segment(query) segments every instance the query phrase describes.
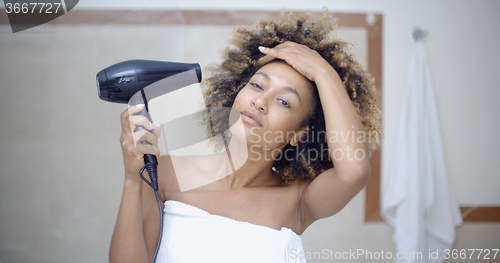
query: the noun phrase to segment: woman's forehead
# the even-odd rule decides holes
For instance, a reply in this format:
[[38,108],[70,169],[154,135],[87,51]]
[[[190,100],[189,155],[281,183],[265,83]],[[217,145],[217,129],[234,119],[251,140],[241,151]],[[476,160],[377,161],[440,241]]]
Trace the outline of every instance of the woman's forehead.
[[274,60],[262,66],[253,76],[259,75],[266,79],[266,80],[275,82],[275,83],[294,88],[305,95],[311,93],[314,86],[312,82],[304,76],[294,69],[294,68],[284,61],[280,60]]
[[280,81],[295,81],[295,82],[299,81],[302,83],[306,83],[312,85],[311,81],[294,69],[294,68],[284,61],[280,60],[274,60],[262,66],[256,73],[265,73],[266,75],[271,77],[271,80]]

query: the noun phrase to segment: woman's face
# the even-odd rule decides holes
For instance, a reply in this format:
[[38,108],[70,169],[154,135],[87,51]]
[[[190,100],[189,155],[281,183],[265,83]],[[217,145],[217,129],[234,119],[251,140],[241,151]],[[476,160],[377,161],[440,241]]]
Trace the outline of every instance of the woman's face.
[[247,140],[252,145],[256,144],[266,148],[263,149],[272,150],[278,148],[283,149],[290,141],[294,136],[299,135],[300,131],[304,131],[306,127],[301,127],[302,122],[312,111],[311,99],[314,87],[312,82],[298,72],[285,62],[279,61],[275,61],[265,65],[261,68],[253,75],[248,83],[238,94],[234,101],[233,108],[239,111],[241,114]]

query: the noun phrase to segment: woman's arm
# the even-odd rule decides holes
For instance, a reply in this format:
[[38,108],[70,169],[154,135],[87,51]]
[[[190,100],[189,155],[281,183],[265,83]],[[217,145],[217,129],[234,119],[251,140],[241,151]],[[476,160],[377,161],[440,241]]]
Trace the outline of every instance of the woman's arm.
[[[154,253],[160,229],[159,228],[160,221],[157,203],[154,192],[150,186],[143,182],[139,175],[140,170],[144,164],[143,157],[144,153],[159,154],[159,150],[157,146],[157,139],[160,133],[160,127],[156,126],[153,134],[149,132],[149,121],[143,116],[132,116],[143,109],[133,105],[129,109],[122,113],[121,117],[122,129],[120,140],[122,147],[123,156],[125,168],[125,180],[123,193],[118,215],[111,243],[109,256],[110,262],[150,262]],[[136,144],[136,141],[146,140],[153,145]],[[131,132],[137,126],[142,126],[147,128],[136,132]]]
[[[306,219],[303,225],[307,226],[317,219],[333,215],[339,211],[366,185],[370,175],[370,167],[366,140],[358,140],[359,135],[365,132],[359,117],[352,103],[338,74],[330,64],[326,61],[315,51],[305,46],[290,42],[285,42],[272,49],[268,48],[261,50],[264,54],[284,60],[298,71],[316,84],[324,112],[329,151],[334,167],[321,174],[304,188],[301,198],[301,210]],[[265,56],[262,60],[270,60]]]
[[[325,118],[325,124],[330,154],[334,167],[321,174],[306,187],[301,198],[311,223],[318,219],[330,216],[341,210],[367,183],[371,172],[369,160],[368,147],[364,136],[359,135],[365,132],[359,117],[336,71],[330,65],[330,69],[325,69],[317,74],[315,80],[321,100]],[[362,140],[358,140],[360,136]]]

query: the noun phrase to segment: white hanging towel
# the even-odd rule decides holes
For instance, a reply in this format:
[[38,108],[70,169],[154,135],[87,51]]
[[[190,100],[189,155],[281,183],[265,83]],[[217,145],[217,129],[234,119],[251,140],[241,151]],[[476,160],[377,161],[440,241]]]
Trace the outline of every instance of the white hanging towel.
[[384,181],[381,200],[382,206],[381,215],[394,229],[394,239],[396,250],[394,257],[396,263],[408,262],[442,262],[447,248],[451,250],[455,237],[455,227],[462,223],[462,218],[458,204],[451,190],[447,175],[433,90],[424,47],[422,41],[416,41],[409,65],[408,83],[403,95],[394,161]]

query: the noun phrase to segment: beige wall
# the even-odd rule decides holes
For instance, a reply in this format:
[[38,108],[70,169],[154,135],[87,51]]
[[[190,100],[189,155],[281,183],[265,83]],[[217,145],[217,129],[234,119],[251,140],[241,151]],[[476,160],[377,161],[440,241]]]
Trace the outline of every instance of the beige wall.
[[[222,37],[207,36],[197,28],[153,26],[42,26],[12,35],[9,26],[0,27],[0,262],[106,262],[109,243],[117,212],[123,181],[123,171],[118,137],[120,132],[119,114],[126,106],[102,102],[97,96],[95,85],[95,72],[118,61],[135,58],[192,62],[199,62],[203,66],[218,59],[216,50],[195,48],[199,41],[214,47],[225,44],[223,36],[229,33],[230,27],[208,28]],[[500,96],[496,77],[500,71],[498,46],[500,34],[492,25],[500,25],[500,19],[496,13],[500,8],[498,1],[411,1],[350,1],[328,1],[329,11],[376,12],[384,14],[383,71],[385,139],[382,159],[383,171],[391,161],[401,92],[404,86],[411,47],[407,32],[414,24],[428,29],[430,33],[425,42],[434,83],[449,175],[461,204],[499,205],[500,170],[497,150],[500,142],[495,133],[499,129],[497,119],[500,112],[496,99]],[[313,252],[325,249],[342,252],[352,249],[367,249],[372,252],[393,251],[392,229],[384,223],[363,223],[364,195],[362,191],[336,216],[316,222],[303,234],[305,250]],[[233,1],[203,1],[168,2],[179,8],[206,9],[267,9],[278,10],[284,7],[303,10],[319,10],[324,3],[320,1],[291,2],[287,1],[256,1],[240,3]],[[500,224],[468,223],[458,228],[456,248],[500,248]],[[135,1],[88,1],[80,2],[77,8],[110,8],[119,7],[140,8]],[[150,8],[159,8],[160,1],[145,1]],[[368,259],[355,262],[373,262]],[[310,260],[317,263],[325,260]]]

